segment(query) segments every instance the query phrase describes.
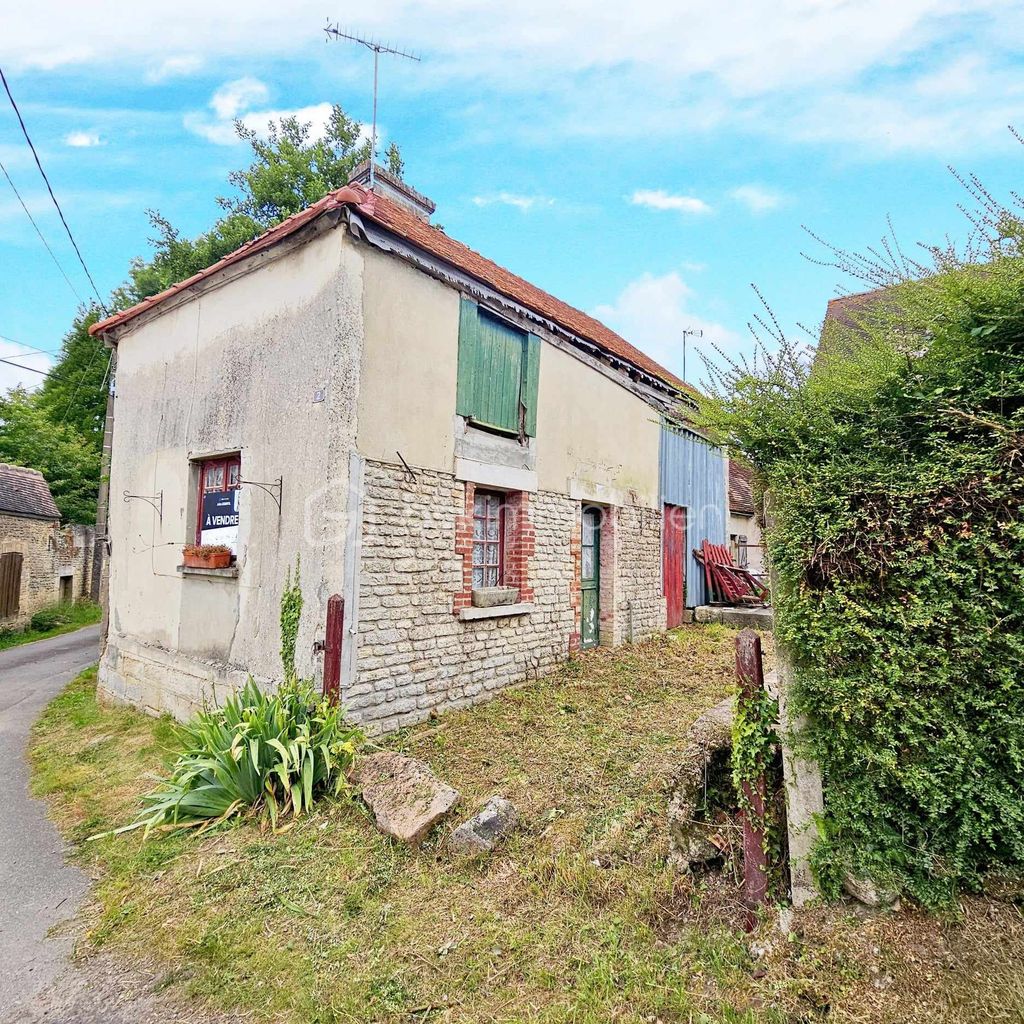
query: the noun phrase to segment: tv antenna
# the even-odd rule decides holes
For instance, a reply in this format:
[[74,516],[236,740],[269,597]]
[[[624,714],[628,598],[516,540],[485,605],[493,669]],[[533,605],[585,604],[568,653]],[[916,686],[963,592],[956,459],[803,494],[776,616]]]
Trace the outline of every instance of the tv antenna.
[[696,338],[703,338],[703,329],[683,329],[682,333],[683,347],[683,369],[682,378],[684,383],[686,383],[686,370],[687,340],[688,336]]
[[377,130],[378,72],[380,54],[388,54],[418,62],[422,59],[415,54],[403,51],[373,39],[359,36],[341,31],[337,23],[332,26],[329,20],[324,29],[328,43],[332,36],[337,40],[345,40],[360,44],[373,52],[374,56],[373,105],[369,182],[370,190],[374,188]]

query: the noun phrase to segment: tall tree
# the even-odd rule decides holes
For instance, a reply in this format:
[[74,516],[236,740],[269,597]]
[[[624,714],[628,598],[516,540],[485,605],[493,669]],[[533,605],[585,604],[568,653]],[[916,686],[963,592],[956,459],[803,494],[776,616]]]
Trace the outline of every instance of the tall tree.
[[[356,166],[369,157],[369,143],[361,138],[361,125],[347,116],[340,106],[334,105],[324,134],[314,139],[311,122],[300,122],[294,115],[270,122],[263,133],[235,121],[235,131],[250,147],[252,158],[247,167],[230,173],[228,179],[236,194],[217,198],[218,206],[225,212],[209,230],[192,239],[184,238],[159,211],[149,211],[150,222],[156,232],[152,261],[135,260],[130,268],[130,279],[122,293],[132,301],[140,301],[198,272],[291,215],[298,212],[349,181]],[[387,169],[401,177],[404,165],[399,148],[392,142],[386,153]]]
[[94,521],[96,512],[96,498],[100,469],[100,450],[83,435],[76,424],[56,422],[43,408],[37,393],[29,393],[18,387],[0,399],[0,461],[35,468],[43,473],[63,518],[70,522],[89,523]]
[[56,425],[65,425],[75,428],[87,444],[98,453],[102,447],[106,394],[105,385],[110,354],[101,340],[89,335],[89,329],[101,316],[96,306],[78,313],[70,329],[64,338],[60,355],[52,372],[46,379],[36,399],[40,410]]

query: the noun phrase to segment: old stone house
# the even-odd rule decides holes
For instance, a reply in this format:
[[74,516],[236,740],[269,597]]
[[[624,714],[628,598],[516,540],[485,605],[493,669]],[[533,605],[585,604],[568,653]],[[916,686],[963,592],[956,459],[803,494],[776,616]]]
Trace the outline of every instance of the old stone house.
[[[681,609],[702,599],[689,550],[704,536],[725,543],[726,462],[680,420],[689,396],[684,384],[609,328],[480,255],[429,223],[434,204],[382,171],[372,192],[359,181],[340,189],[189,280],[95,326],[116,354],[116,391],[110,488],[109,624],[99,680],[109,695],[184,717],[205,701],[219,701],[250,674],[267,686],[280,677],[279,604],[287,573],[297,565],[304,599],[296,660],[299,673],[331,684],[338,675],[342,702],[368,728],[388,729],[485,698],[500,687],[547,672],[576,649],[642,638],[681,618]],[[192,569],[183,563],[183,544],[224,543],[232,550],[229,567]]]
[[20,628],[41,608],[61,601],[70,602],[89,595],[94,528],[82,526],[61,527],[59,512],[46,481],[38,470],[0,463],[0,629]]

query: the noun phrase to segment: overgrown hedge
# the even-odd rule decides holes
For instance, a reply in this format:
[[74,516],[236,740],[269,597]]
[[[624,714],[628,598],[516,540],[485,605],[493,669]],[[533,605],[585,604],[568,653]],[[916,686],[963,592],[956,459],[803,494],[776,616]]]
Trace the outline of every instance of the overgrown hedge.
[[897,286],[862,314],[853,328],[831,323],[811,371],[789,350],[760,373],[735,373],[728,394],[706,405],[705,421],[756,466],[771,495],[774,521],[767,538],[777,581],[775,597],[778,639],[796,656],[798,705],[810,718],[808,741],[823,770],[827,809],[815,861],[824,892],[836,895],[846,871],[871,878],[932,906],[947,904],[962,889],[976,888],[987,869],[1024,863],[1024,411],[1024,259],[1005,257],[981,267],[957,267],[922,282]]

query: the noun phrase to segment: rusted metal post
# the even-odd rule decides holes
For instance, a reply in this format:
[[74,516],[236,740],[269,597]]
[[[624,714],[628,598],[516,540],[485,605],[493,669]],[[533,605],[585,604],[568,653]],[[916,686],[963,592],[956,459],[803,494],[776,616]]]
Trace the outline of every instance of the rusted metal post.
[[329,598],[327,608],[326,631],[324,651],[323,695],[336,703],[340,700],[340,682],[344,616],[344,599],[337,593]]
[[[763,903],[766,897],[768,881],[766,848],[767,844],[765,815],[766,801],[766,781],[763,773],[754,780],[745,780],[742,784],[744,807],[742,813],[743,835],[744,889],[747,906],[752,911]],[[739,708],[757,698],[764,685],[761,642],[759,634],[750,629],[744,629],[736,639],[736,670],[739,687],[738,699]]]

